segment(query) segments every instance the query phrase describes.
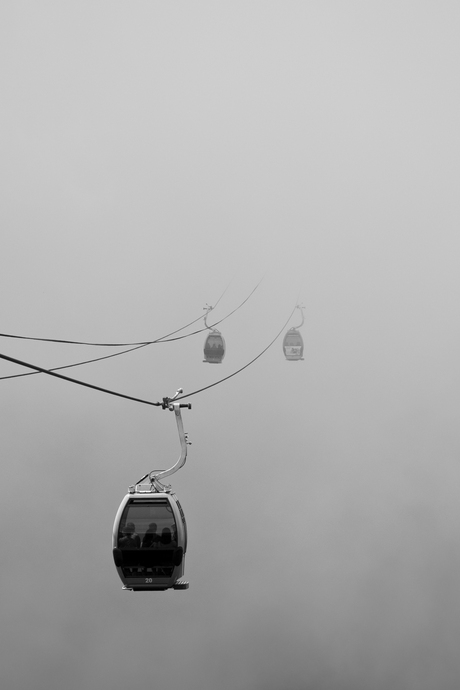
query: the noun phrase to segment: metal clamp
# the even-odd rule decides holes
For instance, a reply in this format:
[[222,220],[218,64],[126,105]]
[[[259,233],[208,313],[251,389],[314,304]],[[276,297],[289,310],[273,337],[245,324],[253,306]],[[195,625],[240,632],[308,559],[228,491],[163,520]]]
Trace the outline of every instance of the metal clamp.
[[140,486],[148,477],[150,482],[150,491],[161,492],[169,492],[172,486],[164,484],[159,480],[173,474],[183,467],[186,461],[187,453],[187,446],[192,444],[188,440],[188,435],[184,432],[181,412],[181,408],[186,408],[191,409],[191,403],[185,403],[173,402],[184,390],[180,388],[171,399],[167,397],[163,398],[162,409],[174,410],[181,448],[181,452],[180,456],[174,465],[168,469],[164,470],[154,470],[142,477],[136,484],[129,487],[129,492],[133,493],[140,490]]

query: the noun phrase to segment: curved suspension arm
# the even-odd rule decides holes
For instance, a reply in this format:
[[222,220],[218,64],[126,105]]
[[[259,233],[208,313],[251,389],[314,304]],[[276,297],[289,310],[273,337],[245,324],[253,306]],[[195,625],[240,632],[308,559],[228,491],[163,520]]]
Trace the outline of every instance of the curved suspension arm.
[[168,408],[175,413],[181,448],[181,454],[175,464],[171,468],[157,472],[157,471],[150,473],[150,480],[157,489],[163,490],[167,487],[161,483],[160,480],[173,474],[183,467],[186,461],[187,453],[187,447],[188,443],[187,436],[184,431],[180,408],[185,407],[191,410],[191,404],[170,403]]
[[154,471],[148,475],[152,486],[158,491],[169,491],[172,486],[163,484],[160,480],[173,474],[183,467],[186,461],[188,440],[187,435],[184,431],[180,408],[186,408],[191,409],[191,403],[182,404],[178,402],[173,402],[177,396],[183,392],[183,389],[179,389],[172,399],[164,399],[163,404],[164,408],[168,407],[169,411],[174,411],[181,447],[181,453],[175,464],[170,468],[166,470]]
[[206,305],[203,309],[207,310],[206,311],[206,313],[204,317],[204,321],[206,328],[210,329],[208,330],[213,330],[207,323],[207,318],[209,313],[212,311],[213,307],[213,306]]
[[204,321],[206,328],[212,332],[213,333],[221,333],[218,329],[211,327],[207,324],[207,318],[209,314],[213,309],[215,307],[207,305],[203,308],[207,311],[204,317]]
[[184,391],[181,387],[176,393],[173,398],[164,398],[162,406],[164,410],[167,408],[175,413],[176,421],[181,447],[181,453],[178,459],[174,465],[168,469],[164,470],[154,470],[144,476],[134,485],[129,487],[130,492],[134,493],[137,489],[148,477],[150,481],[151,487],[160,492],[169,491],[172,486],[163,484],[160,480],[175,473],[185,464],[187,455],[187,445],[190,445],[187,435],[184,431],[180,408],[186,408],[191,409],[191,403],[186,403],[172,402]]
[[304,311],[304,306],[302,305],[296,305],[296,309],[299,309],[301,313],[302,319],[301,323],[297,326],[293,327],[296,328],[296,329],[301,327],[304,323],[305,317],[304,319],[304,314],[303,309]]

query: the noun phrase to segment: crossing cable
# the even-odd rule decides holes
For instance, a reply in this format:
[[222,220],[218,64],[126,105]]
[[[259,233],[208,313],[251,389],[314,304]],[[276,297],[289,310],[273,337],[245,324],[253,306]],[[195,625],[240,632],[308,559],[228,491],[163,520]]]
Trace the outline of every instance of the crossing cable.
[[[154,402],[120,393],[112,390],[101,387],[57,373],[55,371],[43,368],[33,364],[0,353],[0,359],[14,363],[21,366],[35,370],[37,372],[47,374],[64,380],[69,382],[112,395],[151,406],[163,406],[165,402]],[[252,364],[258,359],[270,348],[280,335],[290,320],[296,308],[294,307],[285,323],[272,341],[254,358],[248,363],[233,373],[214,383],[175,399],[177,400],[192,396],[219,384],[238,374]]]
[[[227,319],[240,309],[250,298],[259,286],[263,279],[263,277],[247,297],[233,310],[224,317],[209,326],[205,327],[193,332],[175,338],[161,339],[161,342],[171,342],[177,340],[183,339],[188,337],[202,332],[208,330],[221,323]],[[214,309],[217,304],[212,307]]]
[[[204,318],[201,316],[186,325],[170,333],[155,340],[136,344],[136,346],[123,351],[100,357],[52,368],[48,371],[57,371],[100,361],[128,353],[142,348],[152,344],[158,344],[167,342],[171,342],[189,337],[200,333],[207,330],[207,328],[202,328],[187,334],[173,338],[168,337],[177,333]],[[263,277],[256,286],[241,304],[224,317],[211,326],[218,325],[228,318],[241,308],[249,299],[263,280]],[[41,371],[33,371],[20,374],[1,376],[0,380],[16,378],[38,374]],[[227,290],[229,286],[227,287],[217,301],[216,306]],[[4,337],[23,338],[22,336],[6,336]],[[68,343],[72,341],[50,341],[53,342],[64,342]],[[34,338],[27,338],[25,339],[38,340]],[[91,343],[80,343],[89,345]]]
[[104,343],[80,341],[66,340],[62,339],[44,338],[26,336],[2,333],[0,333],[0,337],[16,339],[55,343],[62,344],[67,344],[91,346],[102,347],[118,347],[135,346],[152,344],[181,331],[200,320],[201,320],[201,316],[195,319],[184,326],[156,340],[125,343]]
[[57,373],[55,371],[46,369],[38,366],[0,353],[0,358],[13,363],[30,368],[40,373],[44,373],[76,384],[103,392],[120,397],[150,405],[161,406],[162,403],[149,401],[126,395],[88,383]]
[[[111,358],[134,351],[142,348],[147,345],[139,345],[137,346],[126,350],[101,357],[84,361],[77,362],[72,364],[55,367],[48,370],[52,372],[75,367],[86,364],[92,363]],[[35,375],[41,373],[41,371],[33,371],[20,374],[1,376],[0,380],[12,379],[22,377]]]
[[[154,340],[134,342],[114,343],[104,343],[59,339],[35,337],[18,335],[14,334],[0,333],[0,337],[15,339],[28,340],[43,342],[48,342],[62,344],[67,344],[91,346],[102,347],[121,347],[144,346],[161,342],[167,342],[191,336],[204,331],[208,329],[203,328],[188,334],[175,338],[169,338],[169,336],[174,335],[190,326],[203,318],[201,315],[184,326],[166,335]],[[259,286],[263,279],[262,278],[246,299],[235,309],[213,325],[214,326],[228,318],[245,304]],[[230,283],[225,289],[216,303],[216,306],[220,301],[229,287]]]

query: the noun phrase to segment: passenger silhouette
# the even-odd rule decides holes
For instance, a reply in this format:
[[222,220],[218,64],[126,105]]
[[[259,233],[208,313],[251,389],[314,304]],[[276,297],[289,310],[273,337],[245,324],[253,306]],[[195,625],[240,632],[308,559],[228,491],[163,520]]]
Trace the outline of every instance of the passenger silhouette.
[[161,535],[160,540],[160,547],[168,547],[172,545],[171,542],[171,530],[168,528],[164,528]]
[[142,548],[154,548],[157,544],[160,538],[157,533],[157,523],[150,523],[148,528],[143,538],[142,543]]
[[119,547],[123,549],[133,549],[140,548],[140,539],[139,535],[135,531],[135,526],[133,522],[129,522],[122,531],[124,536],[119,539]]

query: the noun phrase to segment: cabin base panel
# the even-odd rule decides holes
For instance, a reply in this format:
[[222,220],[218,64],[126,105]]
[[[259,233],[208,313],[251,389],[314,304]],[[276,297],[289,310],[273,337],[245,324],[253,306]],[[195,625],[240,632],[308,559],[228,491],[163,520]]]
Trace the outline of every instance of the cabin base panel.
[[189,582],[179,580],[172,584],[168,585],[160,585],[156,586],[150,585],[123,585],[122,589],[126,591],[141,591],[145,592],[154,591],[167,591],[168,589],[181,590],[185,590],[189,588]]

